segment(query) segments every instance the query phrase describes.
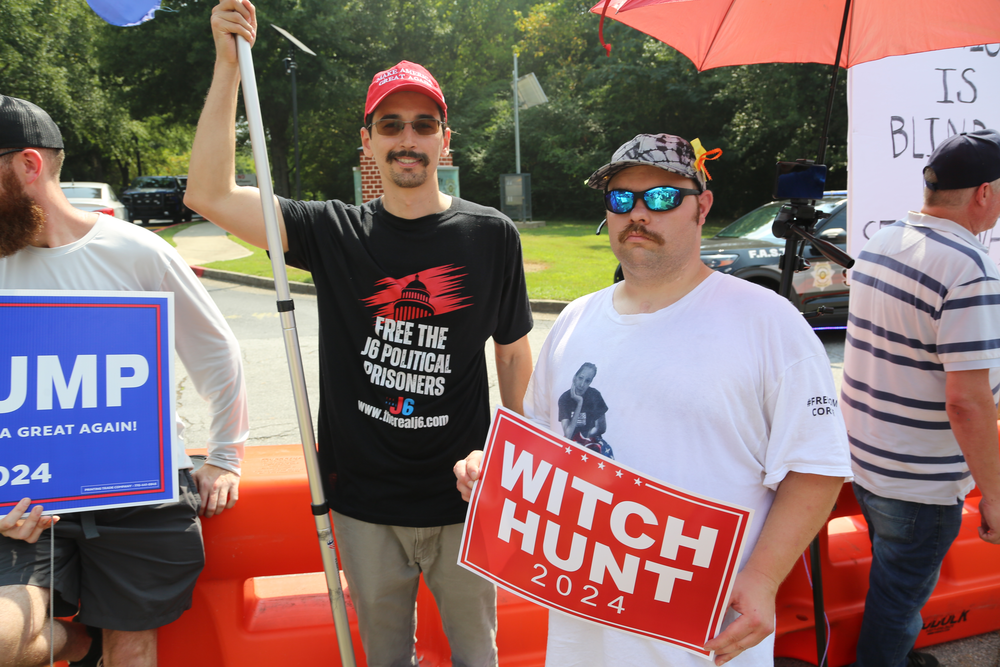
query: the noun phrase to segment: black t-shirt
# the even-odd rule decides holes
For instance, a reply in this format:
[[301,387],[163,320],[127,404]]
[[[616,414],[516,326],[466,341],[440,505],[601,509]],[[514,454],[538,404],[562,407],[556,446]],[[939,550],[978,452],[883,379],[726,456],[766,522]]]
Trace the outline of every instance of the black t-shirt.
[[335,511],[364,521],[388,525],[437,526],[463,522],[467,506],[455,488],[453,463],[484,444],[490,420],[488,379],[483,346],[491,336],[501,345],[514,342],[530,332],[532,322],[525,284],[519,234],[511,221],[496,210],[454,198],[448,211],[408,221],[387,213],[378,199],[357,208],[338,201],[306,202],[279,199],[290,245],[286,263],[310,271],[316,286],[319,315],[320,395],[317,444],[327,497]]

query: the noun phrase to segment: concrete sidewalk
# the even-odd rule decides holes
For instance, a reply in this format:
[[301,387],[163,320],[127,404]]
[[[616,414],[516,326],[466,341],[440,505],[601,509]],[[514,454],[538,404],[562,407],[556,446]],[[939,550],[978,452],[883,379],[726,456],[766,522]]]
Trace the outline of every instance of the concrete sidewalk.
[[206,221],[192,226],[175,234],[173,238],[178,252],[190,266],[198,266],[212,262],[238,259],[252,255],[251,251],[229,239],[226,232],[211,222]]

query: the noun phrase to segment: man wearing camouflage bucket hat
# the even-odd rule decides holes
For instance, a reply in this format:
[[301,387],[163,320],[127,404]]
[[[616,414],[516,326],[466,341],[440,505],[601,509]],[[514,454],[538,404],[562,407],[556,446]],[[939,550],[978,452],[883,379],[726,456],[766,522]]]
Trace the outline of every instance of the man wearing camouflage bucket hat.
[[[776,589],[827,518],[845,478],[851,475],[846,434],[836,401],[835,388],[825,350],[796,309],[768,289],[711,270],[700,261],[700,232],[714,200],[704,162],[722,153],[672,135],[637,135],[617,150],[611,162],[595,171],[587,185],[603,191],[612,250],[622,266],[624,281],[573,302],[561,313],[540,353],[524,402],[525,414],[556,433],[562,433],[559,397],[583,362],[601,367],[601,392],[608,406],[606,434],[617,461],[692,493],[755,510],[721,634],[704,644],[719,665],[772,666]],[[641,665],[701,667],[704,658],[672,645],[554,612],[549,614],[547,665]],[[479,473],[480,458],[476,453],[455,465],[459,488],[466,496]],[[639,572],[635,590],[656,588],[655,574]],[[677,557],[678,567],[690,569],[693,550],[683,548]]]

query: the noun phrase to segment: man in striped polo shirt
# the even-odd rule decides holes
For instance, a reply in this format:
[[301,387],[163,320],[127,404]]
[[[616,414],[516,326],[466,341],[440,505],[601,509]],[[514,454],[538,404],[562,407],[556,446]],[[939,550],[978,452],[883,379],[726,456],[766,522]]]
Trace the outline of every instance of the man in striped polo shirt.
[[854,490],[868,524],[874,556],[857,655],[857,667],[937,666],[935,658],[912,650],[923,623],[919,612],[933,591],[944,555],[960,531],[964,497],[977,484],[982,492],[980,538],[994,544],[1000,543],[1000,452],[998,441],[996,393],[1000,384],[1000,271],[976,236],[993,228],[1000,213],[1000,135],[994,129],[952,136],[935,149],[923,174],[925,184],[923,209],[879,231],[866,243],[853,270],[841,406],[848,429],[854,474]]

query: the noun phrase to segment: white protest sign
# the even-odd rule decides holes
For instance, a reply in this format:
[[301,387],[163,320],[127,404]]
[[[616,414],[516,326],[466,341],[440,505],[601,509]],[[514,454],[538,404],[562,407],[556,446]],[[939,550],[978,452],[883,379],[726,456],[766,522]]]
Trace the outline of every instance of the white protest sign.
[[[923,189],[922,170],[935,147],[954,134],[990,128],[1000,130],[1000,43],[892,57],[855,66],[848,71],[849,134],[848,221],[850,255],[857,256],[866,241],[881,227],[904,217],[908,210],[921,210]],[[1000,232],[991,230],[979,236],[993,258],[1000,263]]]

